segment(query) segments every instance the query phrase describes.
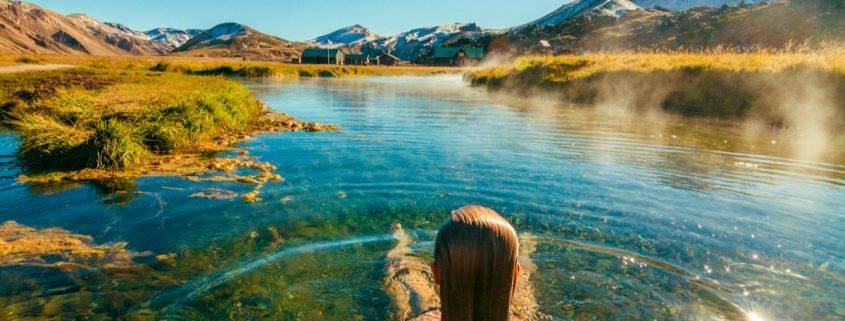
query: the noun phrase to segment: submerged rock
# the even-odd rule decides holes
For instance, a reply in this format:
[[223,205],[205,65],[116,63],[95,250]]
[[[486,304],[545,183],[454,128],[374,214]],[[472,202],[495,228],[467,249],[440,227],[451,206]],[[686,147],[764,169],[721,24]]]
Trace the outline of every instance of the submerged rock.
[[233,191],[216,188],[208,188],[200,192],[190,195],[191,198],[201,198],[215,200],[233,200],[239,195]]
[[293,201],[294,199],[294,197],[289,195],[281,198],[281,203],[283,204],[287,204]]

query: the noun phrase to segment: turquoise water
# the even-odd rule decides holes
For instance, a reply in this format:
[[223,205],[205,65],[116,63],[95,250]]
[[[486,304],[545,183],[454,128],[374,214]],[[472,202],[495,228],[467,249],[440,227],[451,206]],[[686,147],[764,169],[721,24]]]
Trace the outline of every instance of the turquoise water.
[[459,78],[415,78],[324,79],[289,82],[246,82],[269,107],[305,119],[342,125],[344,133],[303,133],[262,135],[242,145],[255,157],[278,166],[286,181],[265,186],[259,204],[191,198],[192,194],[211,187],[247,193],[253,186],[236,183],[195,183],[179,177],[148,177],[118,188],[86,185],[45,188],[17,184],[13,157],[17,139],[10,133],[0,133],[0,219],[38,228],[57,227],[92,237],[97,244],[126,242],[128,251],[177,255],[171,264],[158,263],[150,256],[136,258],[138,268],[118,271],[99,268],[72,270],[18,266],[0,267],[0,293],[6,318],[38,317],[298,320],[389,320],[388,298],[382,290],[383,258],[392,245],[389,225],[399,221],[419,238],[418,255],[429,256],[433,234],[451,210],[466,204],[483,204],[507,215],[521,232],[536,235],[539,244],[532,258],[539,268],[532,280],[541,312],[555,320],[842,320],[845,315],[845,169],[839,148],[826,149],[826,159],[796,160],[807,147],[797,138],[751,134],[712,124],[702,125],[615,113],[597,115],[564,106],[548,106],[539,101],[521,102],[467,88]]

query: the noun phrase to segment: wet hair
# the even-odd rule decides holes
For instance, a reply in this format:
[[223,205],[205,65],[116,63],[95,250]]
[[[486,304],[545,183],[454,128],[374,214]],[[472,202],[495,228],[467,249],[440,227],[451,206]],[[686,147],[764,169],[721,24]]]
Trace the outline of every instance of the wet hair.
[[491,209],[479,206],[467,206],[452,212],[450,219],[438,232],[435,245],[435,264],[440,276],[440,292],[442,321],[508,321],[510,314],[510,306],[516,282],[515,268],[517,263],[518,241],[515,230],[508,221]]

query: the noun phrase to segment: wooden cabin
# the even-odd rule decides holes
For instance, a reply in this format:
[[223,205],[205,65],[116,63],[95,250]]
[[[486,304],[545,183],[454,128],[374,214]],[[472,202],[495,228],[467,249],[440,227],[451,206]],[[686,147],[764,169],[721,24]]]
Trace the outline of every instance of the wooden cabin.
[[322,64],[341,65],[345,64],[345,60],[346,54],[340,49],[309,48],[303,51],[299,59],[302,64]]
[[382,65],[391,66],[403,63],[401,59],[391,54],[387,53],[382,53],[384,54],[379,55],[376,60],[378,65]]
[[479,62],[483,59],[485,54],[483,48],[473,47],[439,47],[434,49],[431,61],[432,65],[445,66],[464,66]]
[[373,62],[370,55],[361,53],[357,53],[355,54],[346,54],[344,61],[346,65],[359,65],[357,66],[369,65]]

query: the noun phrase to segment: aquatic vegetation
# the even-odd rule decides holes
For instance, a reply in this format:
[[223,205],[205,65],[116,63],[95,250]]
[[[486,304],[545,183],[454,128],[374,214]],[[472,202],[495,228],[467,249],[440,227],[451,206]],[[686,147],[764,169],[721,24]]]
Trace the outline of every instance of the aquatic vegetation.
[[302,121],[290,116],[269,111],[245,88],[233,81],[215,77],[192,76],[173,73],[152,73],[144,71],[110,71],[88,68],[64,71],[42,72],[0,76],[0,104],[3,110],[2,121],[21,136],[18,158],[26,176],[20,179],[25,182],[94,181],[158,174],[186,174],[211,170],[233,172],[236,166],[262,171],[249,181],[255,184],[281,180],[280,175],[269,173],[276,169],[268,164],[259,164],[251,160],[214,159],[213,153],[227,150],[232,145],[250,138],[252,133],[291,131],[337,131],[337,126]]
[[537,56],[520,58],[511,66],[486,68],[468,72],[465,77],[475,86],[483,86],[492,90],[504,90],[526,95],[543,94],[563,101],[586,105],[613,104],[640,109],[658,109],[681,115],[729,119],[743,119],[755,117],[777,126],[789,125],[793,115],[782,107],[783,101],[795,100],[794,105],[800,105],[803,99],[815,99],[814,104],[831,103],[832,112],[845,113],[845,105],[840,104],[845,96],[845,55],[838,53],[822,53],[818,54],[768,53],[747,54],[731,53],[698,54],[690,53],[618,53],[577,56]]
[[131,268],[136,264],[132,261],[135,256],[148,254],[130,252],[125,250],[126,244],[122,243],[107,245],[98,245],[93,243],[93,238],[86,235],[77,235],[63,229],[57,228],[37,229],[21,225],[13,221],[8,221],[0,225],[0,267],[7,266],[28,266],[51,267],[66,269],[87,268],[124,269]]

